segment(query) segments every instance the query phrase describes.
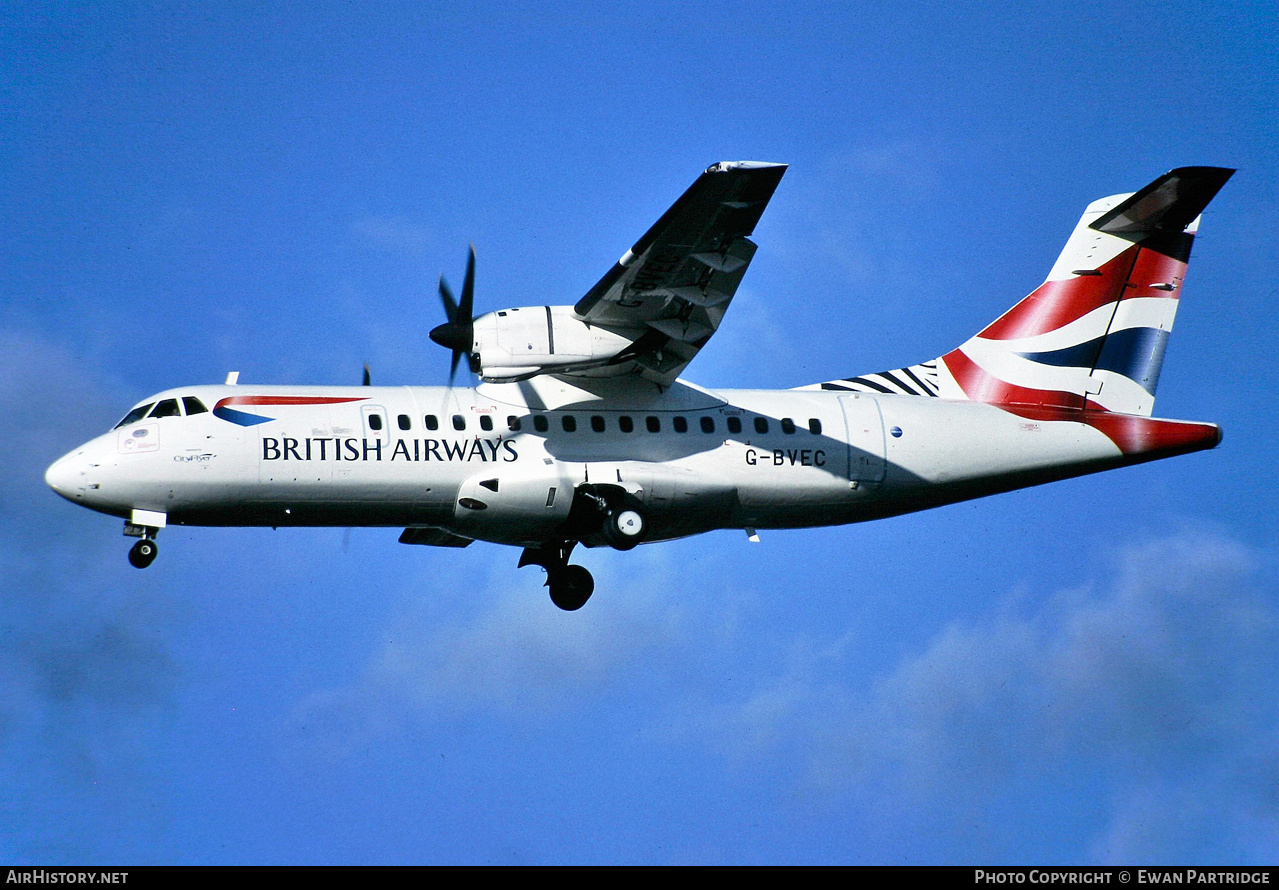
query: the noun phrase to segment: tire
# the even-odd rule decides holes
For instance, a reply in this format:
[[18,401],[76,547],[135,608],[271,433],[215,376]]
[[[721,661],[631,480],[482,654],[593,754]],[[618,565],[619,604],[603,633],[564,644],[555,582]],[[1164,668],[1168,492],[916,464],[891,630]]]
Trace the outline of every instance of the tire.
[[615,549],[625,551],[633,548],[642,541],[647,530],[647,524],[642,513],[638,510],[631,507],[622,507],[611,511],[606,518],[603,529],[604,539]]
[[594,587],[593,578],[588,570],[579,565],[570,565],[550,571],[548,580],[551,600],[559,608],[566,611],[575,611],[583,607],[593,593]]
[[154,540],[148,539],[142,539],[135,543],[129,552],[128,557],[130,564],[139,569],[148,567],[154,560],[158,554],[158,548]]

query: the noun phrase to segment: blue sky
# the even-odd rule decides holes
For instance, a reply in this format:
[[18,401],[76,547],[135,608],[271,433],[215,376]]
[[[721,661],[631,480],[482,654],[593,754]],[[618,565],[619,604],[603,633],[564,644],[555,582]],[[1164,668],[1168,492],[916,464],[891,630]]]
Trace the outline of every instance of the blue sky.
[[[1272,862],[1279,847],[1279,579],[1271,482],[1279,215],[1279,17],[1272,4],[1072,5],[647,4],[522,10],[511,4],[276,4],[7,4],[0,17],[0,403],[11,420],[0,505],[0,860],[12,862],[343,863]],[[1220,422],[1226,437],[1217,450],[862,526],[765,534],[757,546],[728,531],[625,553],[586,551],[598,593],[581,613],[558,612],[515,551],[481,544],[459,552],[398,545],[395,531],[166,529],[159,561],[144,573],[128,567],[118,522],[74,508],[43,487],[43,468],[154,390],[242,373],[242,382],[355,384],[367,360],[376,383],[443,383],[449,356],[425,337],[440,318],[435,276],[460,280],[468,242],[478,248],[477,307],[574,302],[710,162],[747,158],[792,164],[755,235],[760,249],[724,326],[686,375],[703,386],[787,387],[926,360],[958,344],[1040,283],[1086,203],[1190,163],[1240,168],[1206,214],[1160,384],[1157,415]]]

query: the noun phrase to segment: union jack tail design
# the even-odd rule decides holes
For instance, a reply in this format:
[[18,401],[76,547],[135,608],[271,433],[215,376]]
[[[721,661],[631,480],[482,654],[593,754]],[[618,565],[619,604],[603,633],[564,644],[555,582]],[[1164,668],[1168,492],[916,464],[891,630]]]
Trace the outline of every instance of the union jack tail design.
[[1106,197],[1089,205],[1043,284],[974,337],[938,359],[910,367],[833,381],[805,388],[862,391],[973,400],[1000,405],[1072,410],[1093,410],[1150,417],[1157,383],[1200,213],[1235,171],[1217,167],[1183,167],[1170,171],[1136,193]]

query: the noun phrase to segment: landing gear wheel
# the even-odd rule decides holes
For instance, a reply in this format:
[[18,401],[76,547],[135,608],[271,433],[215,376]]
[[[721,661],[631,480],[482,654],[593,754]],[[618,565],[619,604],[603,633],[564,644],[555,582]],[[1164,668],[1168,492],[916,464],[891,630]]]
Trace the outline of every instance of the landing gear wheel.
[[130,564],[139,569],[148,567],[154,560],[159,552],[155,541],[151,539],[143,539],[136,542],[130,550],[128,556]]
[[605,519],[603,533],[607,542],[616,549],[625,551],[634,548],[642,539],[646,531],[646,525],[643,515],[637,510],[627,507],[611,511]]
[[568,565],[548,570],[548,584],[552,602],[559,608],[566,611],[574,611],[583,607],[595,589],[593,578],[588,570],[578,565]]

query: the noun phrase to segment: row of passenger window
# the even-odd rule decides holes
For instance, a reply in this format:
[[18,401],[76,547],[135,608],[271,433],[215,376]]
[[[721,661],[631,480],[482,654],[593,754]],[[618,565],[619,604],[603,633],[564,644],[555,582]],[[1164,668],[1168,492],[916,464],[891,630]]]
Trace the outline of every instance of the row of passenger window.
[[118,428],[136,422],[145,418],[158,418],[174,416],[182,416],[184,408],[187,416],[202,413],[207,413],[208,409],[198,398],[188,396],[181,399],[182,410],[177,399],[165,399],[155,403],[150,403],[133,409],[115,426]]
[[[637,428],[636,419],[628,415],[617,415],[615,419],[617,430],[624,433],[634,432]],[[653,434],[662,431],[662,420],[659,416],[649,415],[643,418],[644,429]],[[533,429],[538,432],[549,432],[550,420],[545,414],[536,414],[531,417]],[[729,415],[724,422],[729,434],[740,434],[743,429],[742,417]],[[566,432],[577,432],[578,420],[574,414],[560,415],[560,427]],[[593,432],[602,433],[608,430],[606,418],[601,415],[591,415],[588,421]],[[685,433],[689,431],[689,419],[676,414],[670,421],[674,433]],[[716,419],[709,416],[702,416],[697,420],[701,432],[711,434],[716,433]],[[517,432],[522,430],[526,418],[510,414],[506,419],[506,430]],[[770,430],[769,418],[756,415],[753,419],[754,432],[766,435]],[[797,426],[793,418],[782,418],[779,425],[783,434],[796,434]],[[463,431],[467,430],[467,417],[460,414],[451,415],[451,424],[454,430]],[[410,415],[401,414],[396,417],[399,430],[406,431],[413,429]],[[424,415],[425,429],[432,431],[440,429],[440,419],[434,415]],[[493,416],[485,414],[479,416],[479,427],[486,432],[494,429]],[[814,436],[822,433],[822,424],[818,418],[808,418],[807,429]],[[369,414],[368,419],[370,428],[375,431],[382,430],[382,417],[377,414]]]

